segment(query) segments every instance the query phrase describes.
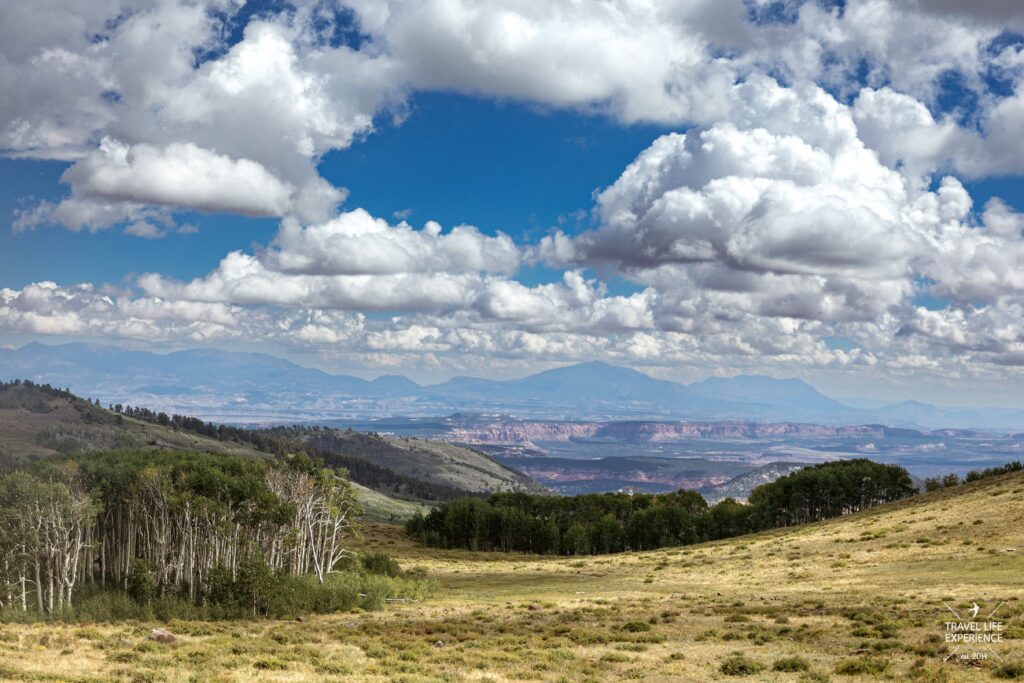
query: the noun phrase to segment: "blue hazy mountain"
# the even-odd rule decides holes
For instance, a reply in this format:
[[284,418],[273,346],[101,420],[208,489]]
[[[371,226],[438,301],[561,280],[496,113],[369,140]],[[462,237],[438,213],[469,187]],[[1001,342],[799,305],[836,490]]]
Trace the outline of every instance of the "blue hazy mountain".
[[163,394],[228,391],[233,392],[255,391],[266,392],[290,390],[305,391],[327,390],[361,395],[372,392],[372,383],[360,378],[330,374],[266,354],[205,349],[186,350],[164,354],[128,350],[106,345],[75,343],[53,346],[31,343],[0,358],[0,374],[8,378],[21,378],[68,386],[74,391],[103,389],[127,386],[144,393]]
[[875,408],[854,408],[821,393],[803,380],[744,375],[728,378],[711,378],[688,385],[657,379],[635,370],[599,362],[580,363],[510,380],[459,377],[424,387],[401,375],[384,375],[372,381],[352,376],[327,373],[266,354],[205,349],[160,354],[96,344],[76,343],[52,346],[32,342],[16,350],[0,350],[0,379],[22,378],[69,388],[80,395],[99,398],[104,402],[127,402],[229,421],[258,415],[262,419],[322,419],[332,417],[439,416],[457,412],[500,412],[535,419],[739,420],[858,424],[877,423],[917,428],[1024,429],[1024,411],[943,408],[912,401]]
[[390,375],[382,375],[373,380],[371,384],[377,387],[390,391],[405,393],[415,393],[420,391],[422,387],[414,381],[403,375]]
[[824,395],[809,384],[796,378],[778,379],[760,375],[741,375],[728,378],[713,377],[688,385],[687,389],[694,394],[720,400],[759,405],[774,411],[782,410],[795,414],[819,414],[837,417],[841,415],[860,412],[836,400]]
[[595,361],[548,370],[519,379],[499,381],[457,376],[446,382],[423,388],[435,396],[459,397],[484,402],[489,408],[511,410],[517,406],[548,406],[562,416],[568,413],[584,411],[590,414],[703,416],[724,412],[742,411],[743,407],[730,402],[694,394],[681,384],[653,378],[639,371]]
[[887,405],[873,412],[887,416],[893,423],[906,424],[939,424],[962,428],[988,429],[996,428],[1017,429],[1024,424],[1024,411],[1001,408],[970,409],[951,407],[942,407],[912,400]]

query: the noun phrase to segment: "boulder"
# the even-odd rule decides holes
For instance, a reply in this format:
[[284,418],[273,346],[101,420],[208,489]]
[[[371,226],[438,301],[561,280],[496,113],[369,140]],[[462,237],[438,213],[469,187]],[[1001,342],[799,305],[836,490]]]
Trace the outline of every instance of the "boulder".
[[147,639],[154,642],[166,644],[177,642],[177,636],[168,630],[161,628],[154,628],[151,632]]

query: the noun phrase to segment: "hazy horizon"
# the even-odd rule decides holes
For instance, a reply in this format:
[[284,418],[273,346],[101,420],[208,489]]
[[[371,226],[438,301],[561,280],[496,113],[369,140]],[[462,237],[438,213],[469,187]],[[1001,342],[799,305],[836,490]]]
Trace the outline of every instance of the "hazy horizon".
[[[565,362],[500,374],[472,373],[433,375],[418,373],[405,373],[398,370],[387,372],[320,365],[306,362],[307,358],[277,354],[256,348],[236,348],[212,346],[195,346],[161,350],[139,346],[135,348],[105,341],[80,340],[57,343],[44,340],[31,340],[18,345],[6,344],[0,347],[7,350],[18,350],[33,343],[54,347],[77,343],[135,351],[143,351],[163,356],[181,351],[210,350],[262,354],[290,362],[302,368],[318,370],[336,376],[350,376],[371,381],[386,376],[404,376],[425,388],[444,383],[456,377],[464,377],[503,381],[522,379],[549,370],[596,362],[616,367],[627,368],[651,377],[686,385],[712,378],[766,377],[779,380],[796,379],[806,383],[831,398],[857,409],[874,409],[910,401],[950,409],[962,408],[1012,410],[1024,408],[1024,399],[1002,404],[991,402],[972,403],[967,401],[957,403],[940,401],[923,394],[883,398],[867,393],[842,394],[828,389],[829,384],[793,374],[774,374],[762,372],[740,372],[730,373],[723,371],[704,375],[696,374],[677,379],[669,374],[657,372],[658,366],[631,365],[598,361],[583,361]],[[0,362],[0,377],[13,380],[18,377],[5,377],[5,369]]]

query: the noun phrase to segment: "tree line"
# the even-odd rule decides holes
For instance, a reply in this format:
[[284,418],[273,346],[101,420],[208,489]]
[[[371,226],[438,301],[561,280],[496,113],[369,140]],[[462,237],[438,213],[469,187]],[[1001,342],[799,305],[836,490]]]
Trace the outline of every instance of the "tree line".
[[901,467],[859,459],[826,463],[803,469],[754,489],[747,505],[728,498],[710,507],[697,492],[683,491],[667,494],[638,494],[612,493],[559,497],[540,496],[522,493],[498,493],[484,499],[465,498],[451,501],[425,514],[414,516],[405,528],[412,537],[429,546],[475,550],[570,555],[603,554],[683,545],[730,537],[760,530],[811,522],[857,511],[912,495],[916,491],[908,473]]
[[62,389],[54,387],[49,384],[38,384],[28,380],[16,380],[0,382],[0,408],[24,408],[32,412],[47,412],[50,408],[50,404],[44,398],[74,398],[73,394],[67,389]]
[[852,513],[914,494],[916,490],[908,472],[902,467],[877,463],[866,459],[853,459],[819,464],[796,471],[771,483],[755,488],[747,501],[751,509],[753,526],[759,529],[775,528],[812,522]]
[[225,578],[236,581],[242,569],[257,564],[269,574],[295,576],[312,575],[321,585],[352,553],[349,543],[358,506],[349,483],[332,469],[322,469],[305,455],[273,460],[253,460],[230,456],[187,452],[115,451],[36,462],[31,468],[0,475],[0,607],[51,614],[70,608],[81,583],[126,589],[143,572],[159,595],[174,595],[202,603]]
[[927,478],[924,482],[925,490],[930,492],[944,488],[953,487],[995,476],[1024,470],[1024,463],[1016,460],[1001,466],[996,466],[980,470],[970,470],[962,480],[956,473]]

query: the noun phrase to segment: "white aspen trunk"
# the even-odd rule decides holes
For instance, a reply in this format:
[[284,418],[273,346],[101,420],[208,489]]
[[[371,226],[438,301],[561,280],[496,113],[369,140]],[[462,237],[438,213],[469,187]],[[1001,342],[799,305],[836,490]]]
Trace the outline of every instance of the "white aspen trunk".
[[41,578],[39,559],[37,556],[34,562],[34,570],[38,608],[40,614],[45,614],[43,591],[43,584]]
[[47,569],[49,587],[48,594],[48,611],[51,615],[54,610],[54,572],[53,559],[51,555]]

